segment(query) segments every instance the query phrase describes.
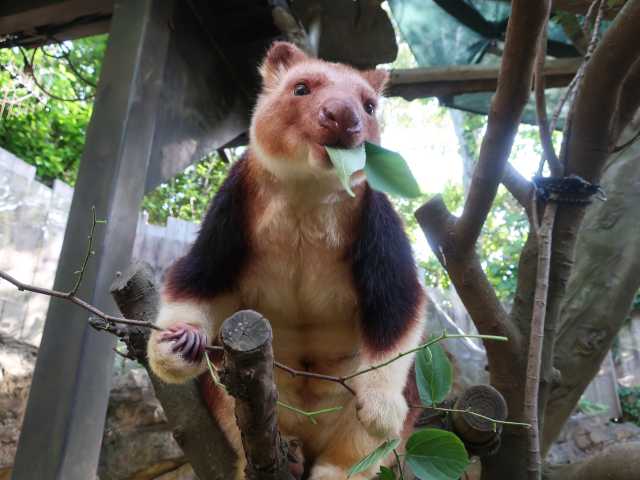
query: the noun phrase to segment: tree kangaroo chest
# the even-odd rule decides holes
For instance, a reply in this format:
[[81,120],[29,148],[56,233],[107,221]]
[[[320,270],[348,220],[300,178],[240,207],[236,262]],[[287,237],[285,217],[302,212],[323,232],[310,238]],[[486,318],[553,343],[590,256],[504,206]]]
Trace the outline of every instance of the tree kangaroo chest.
[[299,220],[282,212],[278,212],[253,231],[252,258],[240,282],[240,295],[243,308],[253,309],[264,315],[271,323],[274,335],[274,351],[276,358],[295,368],[336,375],[350,372],[357,366],[360,341],[358,302],[352,279],[351,267],[345,254],[344,241],[338,232],[331,230],[331,219],[310,215]]

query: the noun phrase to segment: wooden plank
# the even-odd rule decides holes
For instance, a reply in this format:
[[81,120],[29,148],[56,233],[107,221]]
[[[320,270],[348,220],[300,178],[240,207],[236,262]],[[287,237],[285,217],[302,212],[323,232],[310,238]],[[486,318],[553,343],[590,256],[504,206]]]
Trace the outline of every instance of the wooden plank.
[[237,73],[203,29],[193,12],[185,6],[177,8],[172,20],[173,33],[170,41],[161,102],[146,188],[148,192],[162,182],[166,181],[209,153],[223,146],[248,129],[250,109],[247,79],[238,77]]
[[[397,96],[410,100],[418,98],[453,96],[466,93],[483,92],[491,92],[496,90],[499,66],[491,67],[480,65],[463,66],[404,69],[391,70],[390,75],[390,83],[386,93],[387,96]],[[547,62],[544,71],[547,88],[566,86],[572,79],[582,60],[577,58],[575,59],[555,59]]]
[[[116,313],[116,308],[109,294],[109,287],[117,271],[125,268],[129,263],[148,164],[170,31],[168,19],[173,5],[173,0],[120,0],[115,6],[111,32],[72,203],[54,288],[67,291],[73,284],[75,272],[87,247],[87,235],[91,222],[91,205],[95,206],[99,217],[107,219],[107,225],[97,229],[93,255],[78,295],[108,313]],[[95,478],[111,381],[115,337],[97,332],[88,327],[87,314],[70,303],[58,299],[51,302],[45,326],[16,457],[13,478],[17,480],[85,480]]]
[[[22,32],[35,33],[36,29],[46,26],[64,25],[83,17],[110,17],[113,10],[113,0],[3,0],[0,5],[0,36]],[[83,29],[83,35],[102,33],[106,31],[107,23],[94,23],[93,29]],[[61,39],[67,37],[61,34]]]

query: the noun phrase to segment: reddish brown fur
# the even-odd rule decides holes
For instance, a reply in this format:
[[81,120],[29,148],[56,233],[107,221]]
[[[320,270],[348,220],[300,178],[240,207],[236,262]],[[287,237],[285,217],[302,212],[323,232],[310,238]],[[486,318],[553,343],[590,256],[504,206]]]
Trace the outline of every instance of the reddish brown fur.
[[[388,75],[380,71],[360,72],[348,66],[310,59],[290,44],[275,43],[261,68],[264,86],[253,115],[250,146],[243,159],[236,163],[214,200],[192,249],[170,272],[157,324],[165,329],[178,321],[200,327],[212,340],[224,319],[239,309],[256,309],[270,320],[274,332],[273,346],[276,359],[294,368],[339,376],[348,374],[415,347],[422,336],[423,295],[408,242],[399,219],[384,195],[371,190],[360,171],[351,177],[353,200],[344,190],[325,152],[325,144],[349,149],[366,141],[379,142],[380,134],[374,110]],[[413,379],[406,383],[412,359],[408,356],[349,382],[358,396],[354,397],[339,384],[295,378],[276,370],[276,380],[281,400],[308,411],[340,405],[343,411],[319,417],[317,426],[285,408],[278,411],[281,432],[302,439],[305,455],[312,466],[310,480],[333,480],[346,477],[346,470],[386,438],[407,433],[415,415],[406,411],[406,403],[415,399]],[[172,382],[184,381],[205,370],[206,364],[193,365],[171,355],[169,345],[162,344],[154,332],[149,343],[150,363],[160,377]],[[215,388],[209,379],[202,379],[205,398],[236,449],[242,450],[233,414],[233,400]],[[353,478],[361,480],[374,471]]]

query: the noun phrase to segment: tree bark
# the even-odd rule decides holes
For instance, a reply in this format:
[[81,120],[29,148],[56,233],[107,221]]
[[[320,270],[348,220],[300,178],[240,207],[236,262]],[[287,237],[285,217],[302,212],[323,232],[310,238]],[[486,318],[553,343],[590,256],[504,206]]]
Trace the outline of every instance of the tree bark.
[[594,203],[588,208],[576,246],[577,256],[561,309],[554,364],[560,373],[559,382],[552,389],[548,404],[542,450],[546,452],[569,416],[584,390],[598,371],[601,363],[626,317],[635,294],[640,286],[640,218],[640,144],[635,144],[627,150],[611,157],[605,169],[602,185],[608,196],[608,201]]
[[254,311],[245,310],[236,313],[225,321],[221,328],[220,336],[225,354],[221,380],[235,400],[236,421],[241,432],[242,443],[247,460],[245,472],[247,480],[294,480],[289,472],[287,456],[287,444],[280,436],[277,423],[277,393],[273,373],[274,360],[272,345],[272,330],[266,319]]
[[[181,385],[166,384],[156,377],[148,366],[146,348],[149,332],[148,328],[132,327],[122,327],[125,342],[129,349],[129,353],[147,369],[153,385],[155,393],[162,406],[173,429],[174,436],[200,480],[227,480],[234,477],[236,455],[225,436],[209,412],[203,400],[196,379]],[[147,263],[139,262],[131,265],[112,285],[110,290],[120,310],[125,317],[154,321],[157,313],[159,296],[151,268]]]

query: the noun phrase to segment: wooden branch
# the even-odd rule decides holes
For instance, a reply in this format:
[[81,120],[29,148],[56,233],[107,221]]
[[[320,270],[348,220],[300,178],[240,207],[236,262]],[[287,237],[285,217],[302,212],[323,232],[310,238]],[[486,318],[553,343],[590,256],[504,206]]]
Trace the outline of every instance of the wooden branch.
[[541,473],[541,464],[539,430],[538,409],[538,399],[544,335],[551,255],[552,233],[558,204],[548,203],[545,209],[544,216],[538,232],[538,261],[531,329],[530,330],[525,390],[524,421],[532,425],[529,431],[529,447],[528,476],[529,480],[539,480]]
[[108,324],[120,324],[134,326],[139,326],[154,329],[159,329],[153,323],[146,321],[132,319],[114,316],[106,314],[95,306],[76,296],[71,292],[63,292],[35,286],[21,282],[5,272],[0,271],[0,277],[15,286],[20,291],[26,291],[63,299],[71,302],[91,313],[103,320]]
[[[166,384],[156,377],[148,366],[146,348],[149,332],[148,328],[133,326],[128,329],[126,342],[132,355],[147,369],[153,385],[156,396],[162,405],[168,420],[173,429],[175,439],[182,449],[200,480],[227,480],[234,477],[236,455],[227,440],[225,435],[215,422],[202,399],[197,381],[194,380],[181,385]],[[151,268],[147,263],[139,262],[132,265],[113,283],[110,290],[118,306],[124,315],[142,319],[151,322],[156,318],[159,296]]]
[[484,342],[489,360],[491,374],[496,383],[492,382],[503,394],[508,395],[503,389],[513,390],[510,380],[513,373],[513,364],[504,358],[516,358],[521,349],[521,337],[519,331],[515,328],[497,297],[495,291],[484,274],[478,258],[474,251],[459,251],[455,229],[456,218],[448,211],[441,196],[436,196],[416,211],[415,215],[432,249],[449,275],[458,293],[480,334],[497,335],[509,337],[508,343]]
[[640,85],[640,58],[635,63],[624,81],[619,97],[615,122],[612,128],[611,143],[622,143],[621,138],[621,134],[633,119],[640,108],[640,91],[637,86]]
[[277,423],[277,401],[278,395],[274,381],[273,368],[272,330],[267,320],[256,312],[246,310],[238,312],[224,322],[221,328],[220,338],[225,351],[224,364],[220,379],[235,400],[236,420],[242,436],[242,442],[247,460],[245,473],[248,480],[294,480],[289,471],[287,456],[287,444],[280,436]]
[[[469,65],[467,66],[431,67],[404,69],[397,69],[390,71],[389,85],[385,93],[386,96],[398,96],[410,101],[417,98],[453,96],[466,93],[481,92],[494,92],[497,88],[500,68],[481,65]],[[543,72],[546,88],[564,87],[568,85],[582,62],[580,58],[558,59],[548,60],[544,65]]]
[[640,27],[640,0],[629,0],[607,30],[585,69],[582,85],[577,94],[575,102],[575,115],[573,115],[573,128],[568,141],[568,173],[573,173],[581,176],[587,180],[597,182],[611,143],[611,127],[623,83],[620,79],[625,79],[640,56],[640,49],[629,47],[636,44]]
[[529,211],[531,206],[531,197],[533,190],[533,184],[525,178],[509,163],[507,163],[505,169],[502,180],[503,184],[511,194],[526,211]]
[[[553,132],[550,128],[546,107],[545,86],[545,80],[543,71],[547,48],[547,38],[548,22],[546,22],[538,40],[538,47],[534,67],[535,72],[534,77],[534,86],[537,120],[541,142],[543,149],[543,154],[538,171],[538,176],[542,173],[545,157],[549,165],[550,170],[553,176],[560,176],[562,172],[562,167],[554,148],[551,136]],[[547,18],[551,12],[551,0],[546,0]]]
[[627,316],[630,305],[640,285],[640,243],[634,240],[640,237],[640,190],[640,145],[635,145],[609,159],[601,184],[609,196],[607,201],[594,203],[587,210],[582,228],[575,248],[577,255],[561,306],[557,326],[554,367],[559,372],[548,396],[543,433],[543,452],[549,448],[593,377],[597,374],[603,359]]
[[[579,85],[569,122],[570,127],[565,134],[566,146],[560,156],[566,161],[566,174],[576,174],[592,182],[598,182],[602,169],[607,158],[611,139],[610,134],[615,115],[615,110],[623,82],[640,56],[640,49],[629,48],[636,40],[640,25],[640,0],[629,0],[607,30],[584,68],[584,75]],[[562,304],[574,261],[576,240],[585,211],[584,205],[562,204],[558,208],[553,234],[553,239],[545,337],[539,401],[542,434],[546,437],[543,422],[546,415],[546,405],[553,385],[556,332]]]
[[476,242],[494,199],[507,162],[523,110],[529,97],[537,42],[546,18],[546,10],[544,2],[529,2],[521,0],[513,0],[512,11],[507,30],[505,45],[500,71],[497,91],[494,97],[488,119],[487,130],[481,146],[479,158],[470,187],[463,212],[456,226],[456,234],[458,245],[461,251],[470,251]]

